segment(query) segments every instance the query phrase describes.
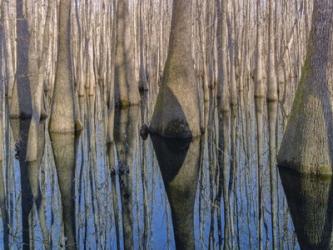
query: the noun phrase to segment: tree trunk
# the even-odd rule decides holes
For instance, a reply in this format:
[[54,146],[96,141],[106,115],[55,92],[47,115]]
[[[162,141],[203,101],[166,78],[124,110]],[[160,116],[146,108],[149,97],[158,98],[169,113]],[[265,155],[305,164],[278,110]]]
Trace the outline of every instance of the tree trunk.
[[117,18],[116,51],[115,74],[115,93],[116,99],[115,101],[117,106],[124,107],[135,104],[138,104],[140,100],[138,82],[135,81],[134,72],[134,61],[132,57],[134,56],[134,50],[132,46],[132,38],[130,32],[129,19],[128,0],[119,0],[117,5]]
[[153,115],[150,126],[151,132],[168,137],[180,137],[185,138],[198,136],[200,133],[200,119],[198,97],[198,93],[194,68],[191,50],[192,28],[192,0],[175,0],[173,3],[173,8],[170,39],[168,55],[164,71],[164,75],[155,106]]
[[333,129],[332,96],[333,74],[332,70],[333,56],[333,39],[332,35],[333,23],[333,2],[330,0],[315,0],[311,31],[309,39],[305,64],[303,68],[302,75],[296,94],[293,106],[282,143],[278,157],[278,164],[281,166],[291,168],[299,172],[305,173],[326,174],[332,174],[333,140]]
[[71,1],[67,0],[60,0],[59,14],[58,49],[58,54],[56,68],[56,74],[51,115],[49,128],[51,132],[58,132],[62,133],[67,132],[74,132],[75,128],[74,121],[74,96],[71,65],[70,44],[70,13]]

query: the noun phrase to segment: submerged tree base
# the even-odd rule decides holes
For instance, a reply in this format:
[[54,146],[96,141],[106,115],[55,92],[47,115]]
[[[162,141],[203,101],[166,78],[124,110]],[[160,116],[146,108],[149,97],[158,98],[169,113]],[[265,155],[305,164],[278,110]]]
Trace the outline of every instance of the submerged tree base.
[[150,133],[159,135],[163,137],[172,138],[192,138],[201,135],[200,124],[199,116],[200,118],[199,109],[197,103],[197,96],[193,86],[189,84],[169,84],[171,85],[161,87],[155,106],[153,115],[149,129]]
[[149,132],[152,134],[159,135],[166,138],[176,138],[189,139],[193,137],[190,129],[189,128],[187,123],[183,120],[179,120],[175,119],[177,120],[170,120],[166,125],[163,131],[153,129],[155,128],[153,127],[149,127]]

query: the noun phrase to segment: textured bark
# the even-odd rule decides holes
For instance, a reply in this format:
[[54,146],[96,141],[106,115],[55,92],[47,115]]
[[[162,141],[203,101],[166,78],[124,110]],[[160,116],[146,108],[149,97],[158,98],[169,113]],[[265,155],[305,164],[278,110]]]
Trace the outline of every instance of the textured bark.
[[152,136],[155,153],[157,157],[164,183],[171,209],[176,245],[176,249],[195,249],[194,228],[194,206],[198,180],[200,161],[200,140],[196,139],[191,144],[189,140],[170,139],[166,139],[159,136]]
[[273,0],[269,0],[269,28],[269,32],[268,57],[268,64],[267,81],[268,79],[267,86],[267,100],[270,101],[277,101],[278,97],[277,81],[275,63],[275,48],[274,44],[275,38],[273,14]]
[[255,82],[255,97],[260,98],[262,98],[266,96],[265,88],[263,80],[263,75],[262,68],[263,70],[262,61],[262,46],[263,48],[262,41],[261,21],[259,13],[260,4],[260,0],[257,0],[256,5],[256,23],[257,27],[256,32],[256,53],[257,53],[256,57],[256,61]]
[[71,0],[60,0],[59,15],[58,48],[58,54],[56,68],[56,75],[55,82],[51,115],[49,128],[51,132],[74,132],[75,128],[74,119],[74,96],[71,65],[70,44],[70,14]]
[[175,0],[173,3],[173,9],[169,49],[162,82],[155,106],[153,115],[150,126],[151,131],[160,135],[170,137],[194,137],[200,135],[200,119],[197,86],[191,49],[192,29],[192,0]]
[[305,176],[299,175],[294,172],[284,169],[280,169],[280,174],[294,226],[301,249],[308,250],[327,250],[333,248],[333,200],[332,177],[319,177],[304,175]]
[[228,86],[227,81],[227,5],[228,1],[222,1],[216,0],[217,16],[219,16],[217,23],[217,57],[218,91],[217,95],[219,99],[219,104],[218,102],[220,112],[230,112],[230,95]]
[[333,24],[332,20],[333,12],[333,2],[330,0],[315,0],[311,31],[308,44],[306,60],[302,72],[302,77],[297,90],[293,106],[278,157],[278,165],[291,168],[303,173],[332,174],[333,138],[332,88],[333,78],[333,39],[332,35],[333,29]]
[[117,18],[116,51],[115,74],[115,89],[116,105],[123,107],[130,106],[128,105],[138,104],[140,100],[138,82],[135,81],[134,73],[134,59],[133,61],[134,52],[132,44],[133,40],[131,40],[129,22],[129,17],[128,0],[119,0],[117,5]]

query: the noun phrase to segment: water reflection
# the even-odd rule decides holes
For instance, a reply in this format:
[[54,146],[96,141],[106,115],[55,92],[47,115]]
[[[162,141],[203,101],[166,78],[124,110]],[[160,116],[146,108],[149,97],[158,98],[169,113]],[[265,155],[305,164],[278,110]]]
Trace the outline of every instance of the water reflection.
[[171,209],[172,219],[174,230],[176,249],[195,249],[194,228],[194,206],[196,194],[200,163],[200,140],[197,139],[192,142],[188,140],[171,139],[167,139],[157,136],[151,136],[162,176],[166,190]]
[[323,250],[333,248],[333,200],[332,177],[309,176],[307,175],[302,176],[289,170],[280,169],[280,174],[290,210],[299,243],[302,249],[307,250],[314,249]]
[[11,127],[13,134],[13,138],[15,142],[15,156],[19,161],[20,168],[21,172],[21,178],[22,194],[21,192],[22,200],[22,221],[23,231],[22,233],[25,244],[23,247],[25,249],[29,249],[29,247],[32,242],[30,242],[30,229],[29,216],[34,204],[38,211],[40,211],[41,199],[39,187],[38,182],[38,176],[39,168],[43,154],[44,142],[44,124],[39,124],[39,133],[38,144],[37,148],[38,154],[37,159],[33,161],[26,161],[28,140],[28,134],[30,123],[30,119],[20,119],[14,118],[10,120]]
[[[146,105],[110,112],[102,92],[97,85],[96,96],[80,96],[78,103],[83,129],[80,135],[48,133],[48,119],[39,123],[37,138],[28,138],[29,119],[8,119],[8,112],[4,113],[3,121],[5,140],[2,160],[3,172],[3,187],[1,197],[1,224],[0,247],[10,246],[14,249],[102,249],[260,249],[269,249],[330,248],[331,225],[330,221],[331,185],[322,180],[307,182],[283,176],[284,193],[275,166],[277,145],[281,138],[281,116],[279,106],[261,100],[256,103],[249,97],[254,93],[244,92],[237,111],[219,114],[216,105],[216,99],[212,98],[207,108],[206,121],[209,125],[201,139],[191,141],[179,141],[150,135],[146,141],[141,139],[139,133],[142,123],[149,121],[151,105]],[[28,157],[30,147],[37,141],[36,157]],[[310,212],[310,203],[317,206]],[[312,216],[316,216],[317,222],[313,221]]]
[[64,235],[66,239],[65,246],[66,244],[66,249],[76,249],[75,245],[75,225],[74,192],[75,157],[74,133],[63,134],[55,133],[50,133],[51,141],[58,178],[58,182],[60,190],[62,209],[62,216],[64,224]]
[[133,107],[133,108],[121,110],[115,113],[114,139],[117,153],[118,165],[118,173],[120,185],[122,211],[124,240],[124,249],[133,249],[133,229],[132,227],[134,218],[132,214],[133,210],[133,203],[135,200],[133,189],[133,184],[132,180],[135,173],[133,164],[135,163],[135,158],[139,148],[138,140],[139,140],[138,130],[139,126],[139,119],[140,111],[138,107]]

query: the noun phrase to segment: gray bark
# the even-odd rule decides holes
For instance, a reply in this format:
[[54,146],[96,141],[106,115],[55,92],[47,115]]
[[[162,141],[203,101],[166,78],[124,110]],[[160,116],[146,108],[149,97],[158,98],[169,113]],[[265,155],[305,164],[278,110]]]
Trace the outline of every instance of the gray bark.
[[333,23],[333,2],[330,0],[315,0],[312,23],[312,27],[308,44],[306,60],[302,72],[302,76],[295,97],[293,106],[282,143],[278,157],[278,165],[291,168],[303,173],[328,174],[332,175],[333,137],[332,89],[333,77],[332,65],[333,61],[333,39],[332,35]]
[[56,75],[54,88],[52,109],[51,112],[49,130],[52,132],[75,132],[74,115],[74,97],[71,62],[70,45],[70,14],[71,0],[61,0],[59,10],[58,52],[56,68]]
[[200,135],[200,119],[197,87],[191,49],[192,29],[192,0],[175,0],[173,3],[173,9],[170,38],[168,55],[166,63],[162,82],[155,106],[153,115],[150,126],[151,131],[160,135],[170,137],[194,137]]
[[117,5],[117,20],[116,49],[115,74],[115,101],[117,106],[124,107],[135,104],[138,104],[140,100],[138,82],[135,81],[134,72],[134,62],[132,57],[134,56],[134,50],[132,44],[133,41],[130,35],[129,19],[129,15],[128,0],[119,0]]

